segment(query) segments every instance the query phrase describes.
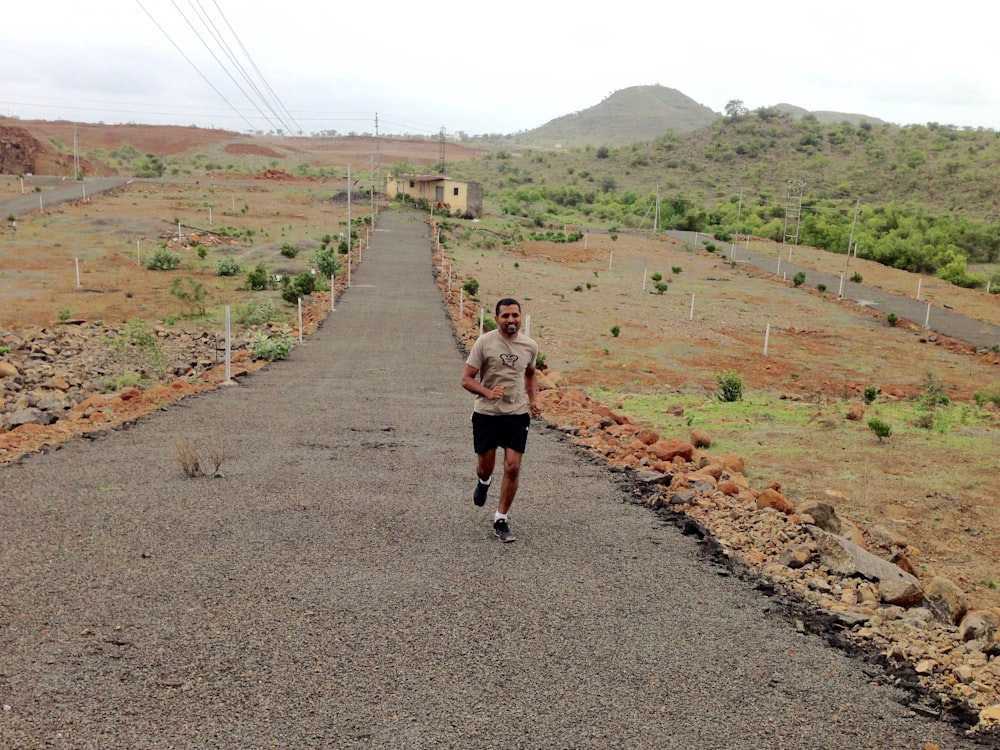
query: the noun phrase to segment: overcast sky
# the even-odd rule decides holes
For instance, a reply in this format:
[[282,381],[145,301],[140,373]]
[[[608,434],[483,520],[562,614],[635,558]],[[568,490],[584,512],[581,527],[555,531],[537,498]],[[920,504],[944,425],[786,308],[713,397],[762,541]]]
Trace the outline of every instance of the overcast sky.
[[380,133],[510,133],[535,128],[557,117],[591,107],[618,89],[655,83],[675,89],[719,113],[735,98],[751,109],[785,102],[807,109],[859,113],[900,124],[933,122],[1000,130],[1000,88],[995,55],[999,7],[977,0],[956,0],[940,5],[899,4],[881,0],[810,3],[800,1],[653,3],[625,0],[592,5],[534,1],[436,3],[393,0],[355,3],[245,0],[22,0],[4,3],[0,31],[0,114],[29,119],[62,119],[86,122],[198,125],[238,130],[374,132],[377,112]]

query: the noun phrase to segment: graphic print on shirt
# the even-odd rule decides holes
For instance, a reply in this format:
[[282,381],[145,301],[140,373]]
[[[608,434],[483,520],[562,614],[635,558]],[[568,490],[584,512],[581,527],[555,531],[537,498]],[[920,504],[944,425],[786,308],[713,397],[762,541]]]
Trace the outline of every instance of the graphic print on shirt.
[[514,368],[518,359],[518,356],[513,354],[505,354],[500,354],[500,358],[504,365],[511,368]]

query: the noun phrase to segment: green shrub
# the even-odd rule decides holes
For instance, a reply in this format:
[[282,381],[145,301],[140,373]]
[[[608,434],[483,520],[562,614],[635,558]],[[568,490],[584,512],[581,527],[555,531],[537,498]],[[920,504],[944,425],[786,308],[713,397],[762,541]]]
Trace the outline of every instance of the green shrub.
[[319,273],[328,279],[340,272],[341,268],[341,263],[333,249],[328,244],[324,244],[314,255],[314,263]]
[[899,318],[897,314],[889,312],[886,317],[888,324],[893,327],[897,325]]
[[662,281],[663,275],[659,272],[655,272],[651,275],[651,279],[654,283],[657,282]]
[[612,335],[612,336],[617,338],[620,334],[621,330],[620,326],[616,325],[615,325],[611,327],[610,331]]
[[236,276],[242,272],[242,268],[234,258],[230,256],[226,256],[218,261],[216,269],[218,276]]
[[793,283],[796,287],[800,286],[805,282],[806,276],[804,272],[800,271],[800,272],[796,273],[793,279]]
[[174,278],[171,287],[170,292],[172,296],[185,303],[192,308],[192,314],[196,313],[201,316],[205,316],[207,293],[202,283],[192,278],[180,279],[182,278]]
[[69,319],[71,315],[71,310],[67,307],[61,307],[58,311],[57,316],[59,321],[65,321]]
[[539,351],[536,355],[536,361],[535,365],[537,370],[542,370],[546,369],[547,365],[547,358],[545,354]]
[[827,286],[823,283],[819,283],[816,287],[818,291],[822,293],[826,291],[827,290]]
[[865,388],[863,394],[863,399],[865,404],[871,404],[876,400],[878,392],[878,388],[874,385],[870,385]]
[[247,282],[249,289],[256,291],[266,290],[271,285],[271,274],[263,263],[259,263],[256,267],[247,274]]
[[291,304],[296,304],[299,298],[307,297],[315,291],[315,276],[311,273],[307,271],[298,274],[290,280],[284,276],[285,283],[281,293],[283,299]]
[[474,297],[478,292],[480,287],[479,283],[476,279],[472,278],[467,280],[463,283],[462,288],[467,294]]
[[268,299],[257,301],[253,300],[243,305],[236,308],[236,320],[239,325],[246,327],[256,325],[262,325],[274,320],[275,316],[275,304],[273,300]]
[[250,349],[255,356],[270,361],[285,359],[291,351],[293,340],[290,330],[286,327],[275,332],[270,336],[262,331],[252,336],[249,342]]
[[862,283],[863,277],[859,272],[855,272],[850,278],[850,281],[856,283]]
[[290,258],[296,257],[299,252],[297,248],[289,244],[283,244],[280,249],[280,254],[285,257]]
[[104,379],[102,383],[101,390],[106,393],[118,391],[128,388],[138,386],[142,383],[142,379],[140,375],[134,372],[129,371]]
[[207,255],[207,247],[198,243],[195,244],[196,253],[200,259],[205,259]]
[[148,270],[174,270],[180,265],[181,259],[179,254],[170,250],[165,244],[160,244],[147,259],[145,265]]
[[1000,407],[1000,386],[987,390],[974,392],[973,397],[977,406],[984,407],[989,403],[990,403],[997,407]]
[[116,359],[130,370],[141,370],[149,373],[151,377],[158,377],[163,374],[167,364],[167,357],[163,344],[155,334],[147,329],[145,321],[137,318],[128,321],[117,337],[112,340],[110,345]]
[[877,418],[872,418],[867,422],[868,427],[875,433],[878,438],[879,442],[881,442],[892,435],[892,427],[887,423]]
[[667,283],[660,281],[655,281],[654,287],[658,294],[662,294],[667,291],[668,287]]
[[717,397],[721,402],[734,402],[742,400],[743,396],[743,385],[742,376],[736,372],[731,370],[714,374],[719,390]]
[[682,267],[678,266],[672,266],[671,269],[672,273],[676,275],[680,274],[682,271]]

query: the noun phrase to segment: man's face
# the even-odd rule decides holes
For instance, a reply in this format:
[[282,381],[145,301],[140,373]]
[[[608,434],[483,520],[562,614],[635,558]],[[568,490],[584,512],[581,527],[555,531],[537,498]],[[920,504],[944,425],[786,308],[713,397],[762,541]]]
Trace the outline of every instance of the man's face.
[[521,323],[521,313],[519,305],[502,305],[495,319],[501,334],[507,337],[512,337],[518,333]]

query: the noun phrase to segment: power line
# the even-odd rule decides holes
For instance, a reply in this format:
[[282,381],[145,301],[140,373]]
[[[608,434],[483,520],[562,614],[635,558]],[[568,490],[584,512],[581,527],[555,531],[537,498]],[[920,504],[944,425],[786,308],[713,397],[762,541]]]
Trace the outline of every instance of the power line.
[[198,74],[218,95],[247,125],[251,130],[254,129],[252,124],[218,89],[201,71],[174,41],[170,36],[142,4],[140,0],[136,0],[137,4],[163,34]]
[[212,0],[215,6],[224,21],[249,62],[265,87],[269,91],[271,95],[288,117],[296,126],[296,132],[302,132],[303,130],[268,83],[253,59],[221,9],[218,4],[217,0]]
[[232,82],[248,101],[272,128],[275,128],[275,124],[245,90],[202,37],[194,26],[177,4],[176,0],[170,0],[173,6],[181,16],[198,39]]

